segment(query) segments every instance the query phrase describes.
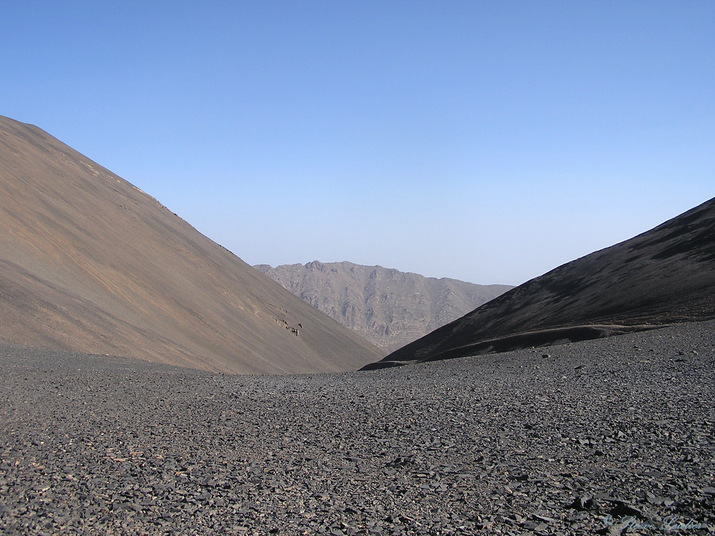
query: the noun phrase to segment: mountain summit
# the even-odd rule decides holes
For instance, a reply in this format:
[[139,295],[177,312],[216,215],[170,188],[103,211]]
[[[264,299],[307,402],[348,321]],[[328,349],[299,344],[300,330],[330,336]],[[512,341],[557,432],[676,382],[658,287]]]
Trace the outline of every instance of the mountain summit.
[[376,345],[389,351],[393,351],[468,312],[512,288],[506,285],[480,285],[447,278],[432,278],[377,266],[365,266],[348,262],[328,263],[314,261],[306,264],[282,265],[274,268],[267,265],[254,266],[260,271],[335,320],[355,331]]
[[229,373],[298,373],[354,370],[384,354],[351,331],[311,307],[203,235],[144,192],[34,126],[0,117],[0,341],[20,345],[131,357],[155,362]]
[[480,307],[463,317],[398,350],[366,368],[374,368],[473,355],[598,337],[682,322],[715,319],[715,198],[631,239],[568,263],[523,284]]

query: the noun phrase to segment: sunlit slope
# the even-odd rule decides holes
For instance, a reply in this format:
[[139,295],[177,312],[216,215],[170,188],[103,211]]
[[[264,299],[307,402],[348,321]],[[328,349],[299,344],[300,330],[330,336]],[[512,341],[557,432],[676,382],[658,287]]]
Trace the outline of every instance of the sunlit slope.
[[35,127],[0,117],[0,340],[11,343],[131,357],[208,370],[241,373],[293,373],[352,370],[381,357],[379,350],[279,286],[203,235],[142,191]]

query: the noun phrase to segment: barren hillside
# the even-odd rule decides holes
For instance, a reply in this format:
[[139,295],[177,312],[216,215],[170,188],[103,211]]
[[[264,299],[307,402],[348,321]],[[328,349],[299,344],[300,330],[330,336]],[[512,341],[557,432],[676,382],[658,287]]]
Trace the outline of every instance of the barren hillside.
[[0,116],[0,341],[14,344],[129,357],[208,370],[238,373],[293,373],[353,370],[382,355],[379,350],[254,270],[229,251],[197,232],[193,227],[139,189],[38,128]]
[[561,341],[586,339],[683,322],[715,319],[715,198],[695,208],[631,239],[573,261],[519,286],[459,319],[396,351],[371,367],[388,366],[405,363],[449,358],[549,344]]

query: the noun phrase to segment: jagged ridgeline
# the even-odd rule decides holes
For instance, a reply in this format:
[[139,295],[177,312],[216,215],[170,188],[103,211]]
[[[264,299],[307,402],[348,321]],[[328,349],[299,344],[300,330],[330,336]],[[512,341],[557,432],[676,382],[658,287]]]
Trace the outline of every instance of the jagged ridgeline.
[[448,278],[432,278],[377,266],[365,266],[348,262],[328,263],[315,261],[305,264],[282,265],[274,268],[267,265],[256,265],[257,269],[318,309],[387,351],[393,351],[441,326],[458,318],[513,287],[505,285],[480,285]]

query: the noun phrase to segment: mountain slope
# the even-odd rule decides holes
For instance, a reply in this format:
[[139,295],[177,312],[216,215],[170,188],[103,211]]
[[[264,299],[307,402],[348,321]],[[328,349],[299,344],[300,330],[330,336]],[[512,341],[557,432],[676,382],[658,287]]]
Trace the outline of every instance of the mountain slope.
[[621,243],[563,265],[510,291],[461,318],[396,351],[368,368],[376,368],[414,362],[451,358],[553,343],[558,341],[587,339],[611,334],[687,321],[715,319],[715,198],[699,206],[647,232]]
[[335,263],[322,263],[314,261],[306,264],[282,265],[275,268],[267,265],[256,265],[257,269],[321,311],[387,351],[393,351],[439,327],[459,317],[513,287],[502,285],[479,285],[446,278],[438,279],[376,266],[364,266],[347,262]]
[[293,373],[351,370],[380,357],[379,350],[288,292],[200,233],[147,194],[35,127],[0,117],[0,342],[137,358],[151,361],[231,373]]

